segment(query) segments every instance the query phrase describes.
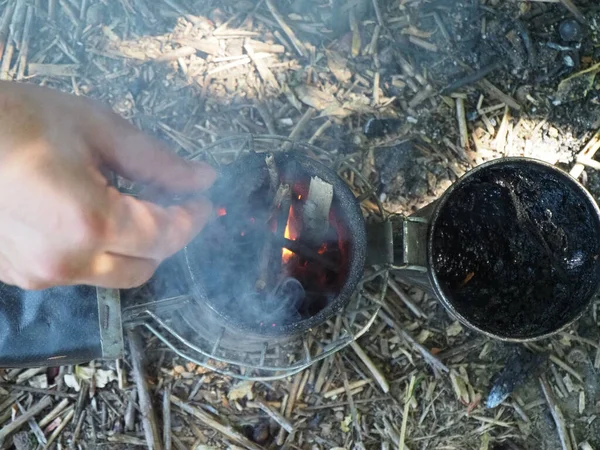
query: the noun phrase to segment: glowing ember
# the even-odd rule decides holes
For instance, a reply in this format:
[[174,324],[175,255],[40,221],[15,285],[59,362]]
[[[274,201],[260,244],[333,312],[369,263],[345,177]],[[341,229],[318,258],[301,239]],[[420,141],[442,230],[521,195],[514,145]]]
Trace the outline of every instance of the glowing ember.
[[217,216],[221,217],[226,215],[226,209],[222,207],[217,209]]
[[318,252],[318,254],[322,255],[326,253],[327,249],[327,244],[324,243],[319,249]]

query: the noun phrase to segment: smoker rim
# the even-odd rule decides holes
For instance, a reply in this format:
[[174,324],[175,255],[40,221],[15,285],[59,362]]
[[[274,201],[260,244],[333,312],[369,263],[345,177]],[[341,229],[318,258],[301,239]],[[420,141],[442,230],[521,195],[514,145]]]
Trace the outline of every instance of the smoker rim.
[[600,276],[596,281],[596,287],[584,306],[575,316],[553,331],[526,337],[517,338],[508,336],[504,336],[484,330],[472,323],[456,310],[444,291],[434,269],[433,260],[433,247],[435,227],[442,209],[455,191],[462,186],[465,180],[492,166],[524,162],[543,167],[555,173],[572,185],[575,190],[579,191],[588,202],[591,209],[595,212],[597,224],[600,229],[600,208],[595,200],[586,188],[568,173],[556,166],[538,159],[527,157],[505,157],[485,162],[464,174],[457,182],[453,183],[437,202],[430,221],[428,232],[427,257],[429,269],[429,278],[438,299],[449,313],[464,325],[473,330],[483,334],[491,338],[506,342],[522,343],[536,341],[550,337],[564,330],[580,319],[588,309],[594,298],[600,290]]

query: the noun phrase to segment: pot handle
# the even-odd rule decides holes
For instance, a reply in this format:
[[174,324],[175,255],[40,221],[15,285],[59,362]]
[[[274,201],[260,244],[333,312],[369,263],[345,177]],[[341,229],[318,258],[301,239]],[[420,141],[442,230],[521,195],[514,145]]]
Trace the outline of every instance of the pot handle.
[[429,225],[428,217],[414,216],[392,215],[385,220],[367,225],[367,240],[368,244],[367,265],[386,265],[393,269],[419,272],[423,273],[428,271],[427,254],[427,236]]

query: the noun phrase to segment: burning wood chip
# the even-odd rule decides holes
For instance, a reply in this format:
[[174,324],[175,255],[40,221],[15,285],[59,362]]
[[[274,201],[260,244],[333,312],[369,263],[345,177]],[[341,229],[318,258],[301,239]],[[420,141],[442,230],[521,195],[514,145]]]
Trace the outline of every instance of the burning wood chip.
[[324,241],[329,228],[329,215],[333,198],[333,186],[318,177],[312,177],[310,183],[308,196],[303,209],[303,223],[304,227],[302,231],[303,240],[309,245],[318,246]]

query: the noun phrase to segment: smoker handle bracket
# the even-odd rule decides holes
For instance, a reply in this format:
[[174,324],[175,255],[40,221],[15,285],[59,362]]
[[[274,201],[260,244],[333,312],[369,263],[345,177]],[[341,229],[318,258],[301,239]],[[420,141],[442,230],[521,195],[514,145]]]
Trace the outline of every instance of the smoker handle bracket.
[[368,245],[367,260],[367,265],[386,265],[396,269],[413,270],[419,272],[427,272],[427,236],[429,224],[426,218],[413,216],[409,217],[401,215],[393,215],[383,221],[374,222],[367,225],[367,241]]
[[100,339],[103,359],[118,359],[122,357],[124,353],[124,345],[122,315],[121,309],[120,290],[116,289],[107,289],[97,287],[96,291],[100,332]]

